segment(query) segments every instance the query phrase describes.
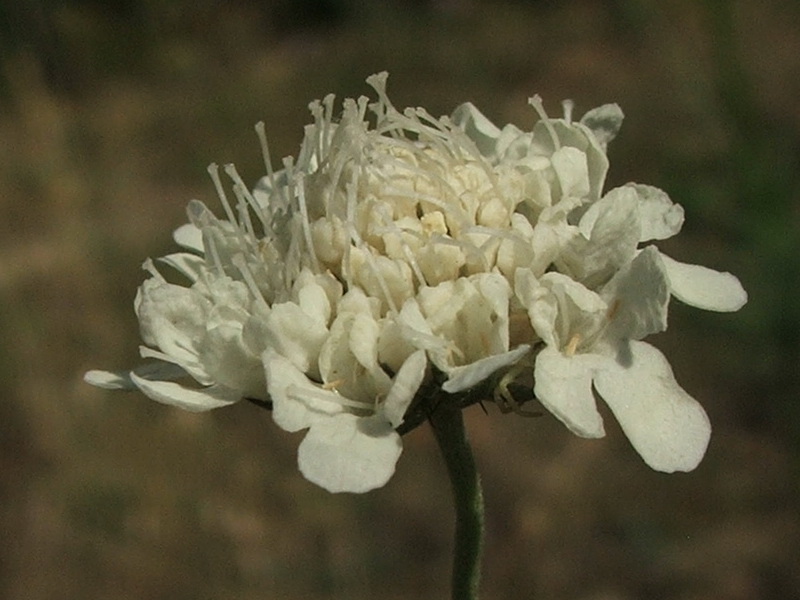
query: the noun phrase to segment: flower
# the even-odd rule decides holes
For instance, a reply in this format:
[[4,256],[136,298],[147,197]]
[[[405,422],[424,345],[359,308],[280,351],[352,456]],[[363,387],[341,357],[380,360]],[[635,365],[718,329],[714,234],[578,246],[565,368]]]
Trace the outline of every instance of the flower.
[[378,100],[346,99],[336,120],[333,95],[309,105],[313,117],[296,158],[284,158],[282,170],[273,170],[262,123],[257,126],[267,172],[251,192],[230,164],[223,169],[232,181],[233,201],[228,197],[215,164],[209,168],[225,217],[218,217],[199,200],[188,203],[188,222],[173,235],[183,251],[158,259],[186,281],[170,283],[152,261],[134,302],[148,363],[129,372],[89,371],[85,380],[102,388],[139,390],[156,401],[200,412],[246,399],[271,404],[274,423],[288,431],[308,430],[298,452],[299,469],[308,479],[333,492],[363,492],[386,484],[403,449],[398,430],[412,409],[424,415],[437,402],[462,402],[475,389],[518,403],[507,390],[516,379],[572,431],[587,438],[605,435],[592,388],[611,408],[634,447],[651,467],[665,471],[693,469],[705,452],[711,430],[704,410],[676,383],[665,357],[641,339],[665,329],[670,295],[704,309],[735,311],[747,301],[745,292],[734,276],[674,261],[646,242],[668,238],[679,232],[684,212],[659,189],[633,183],[602,193],[608,162],[605,150],[620,128],[623,112],[615,105],[604,105],[573,121],[571,103],[564,103],[564,119],[548,118],[537,96],[530,101],[540,118],[529,133],[508,124],[500,130],[470,103],[458,107],[450,117],[434,118],[421,108],[397,110],[387,97],[385,72],[368,78]]

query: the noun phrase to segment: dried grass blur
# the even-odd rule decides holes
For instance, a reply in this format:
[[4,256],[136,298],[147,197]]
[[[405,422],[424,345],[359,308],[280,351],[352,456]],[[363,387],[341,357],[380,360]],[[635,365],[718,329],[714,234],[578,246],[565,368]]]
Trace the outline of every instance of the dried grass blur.
[[204,171],[208,162],[235,162],[250,182],[259,176],[260,155],[251,124],[265,119],[275,157],[295,153],[309,101],[332,91],[341,96],[366,93],[365,76],[388,69],[390,93],[398,105],[423,105],[440,115],[469,98],[499,122],[532,123],[526,98],[538,91],[554,114],[562,97],[574,97],[579,110],[617,100],[628,114],[622,135],[611,148],[612,184],[634,179],[662,186],[688,209],[687,231],[669,249],[674,255],[738,273],[752,297],[740,315],[702,314],[674,306],[671,331],[659,338],[684,386],[704,403],[716,428],[707,459],[693,474],[667,476],[647,470],[609,419],[609,436],[600,442],[575,439],[549,417],[527,420],[473,408],[467,417],[485,482],[488,528],[483,598],[739,600],[800,598],[800,505],[798,501],[800,326],[799,168],[800,160],[800,11],[788,0],[723,2],[571,1],[386,1],[367,8],[351,0],[248,2],[40,2],[0,6],[4,57],[0,63],[0,529],[0,596],[20,600],[170,598],[390,599],[447,597],[451,527],[449,490],[430,436],[423,428],[408,435],[398,474],[386,488],[365,496],[330,496],[302,480],[294,465],[297,437],[283,433],[251,405],[198,416],[90,388],[80,380],[88,367],[121,368],[136,362],[138,339],[131,304],[144,257],[167,253],[187,199],[214,197]]

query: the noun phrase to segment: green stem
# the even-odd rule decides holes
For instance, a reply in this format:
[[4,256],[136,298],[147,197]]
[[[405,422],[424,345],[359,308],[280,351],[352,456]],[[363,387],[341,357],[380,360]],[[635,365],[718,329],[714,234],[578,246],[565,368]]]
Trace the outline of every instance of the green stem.
[[483,497],[480,481],[472,451],[466,436],[461,406],[449,406],[446,402],[441,402],[428,417],[446,465],[453,492],[456,516],[455,544],[452,577],[452,600],[477,600],[480,577],[481,556],[483,543],[484,513]]

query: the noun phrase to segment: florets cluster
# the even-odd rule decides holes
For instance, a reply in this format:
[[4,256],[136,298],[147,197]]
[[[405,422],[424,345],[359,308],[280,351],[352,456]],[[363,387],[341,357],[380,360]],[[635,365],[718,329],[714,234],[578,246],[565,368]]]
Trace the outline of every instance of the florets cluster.
[[[345,99],[340,117],[335,120],[333,95],[310,105],[312,115],[297,159],[285,158],[282,169],[273,171],[262,124],[258,126],[267,173],[251,192],[230,165],[234,201],[228,198],[214,165],[210,169],[225,216],[219,217],[198,200],[188,204],[189,223],[176,231],[175,240],[186,250],[158,260],[189,280],[184,284],[170,283],[151,260],[144,263],[149,275],[134,301],[148,364],[125,373],[91,371],[86,380],[101,387],[138,389],[156,401],[200,412],[248,398],[271,403],[274,422],[287,431],[309,430],[299,449],[299,468],[308,479],[332,491],[363,492],[386,483],[402,450],[399,429],[411,405],[437,394],[441,402],[482,386],[508,407],[535,398],[579,436],[598,437],[605,435],[594,392],[607,403],[636,449],[648,464],[659,471],[693,470],[705,452],[711,430],[704,410],[676,383],[664,355],[641,339],[666,329],[669,296],[708,310],[727,311],[740,309],[747,297],[735,276],[673,261],[649,243],[676,235],[683,222],[683,209],[657,188],[633,183],[602,193],[608,165],[606,146],[618,132],[623,114],[617,105],[604,105],[574,121],[567,103],[564,118],[548,119],[538,98],[530,100],[540,118],[530,132],[508,124],[500,130],[471,104],[460,105],[450,117],[434,118],[421,108],[398,111],[385,94],[386,73],[368,78],[378,101]],[[527,399],[509,393],[510,387],[527,389]]]

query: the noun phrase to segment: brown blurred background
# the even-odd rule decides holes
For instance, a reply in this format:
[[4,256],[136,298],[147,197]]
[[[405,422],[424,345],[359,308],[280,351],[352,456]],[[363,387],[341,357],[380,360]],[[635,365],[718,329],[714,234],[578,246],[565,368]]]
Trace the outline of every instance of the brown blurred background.
[[138,362],[138,340],[132,301],[145,257],[168,253],[188,199],[214,200],[205,165],[235,161],[250,183],[262,174],[253,123],[266,120],[275,158],[296,152],[313,98],[369,93],[363,79],[375,71],[390,70],[389,93],[398,106],[423,105],[437,116],[470,99],[497,122],[529,126],[536,118],[525,99],[539,92],[554,116],[563,98],[574,98],[578,112],[615,100],[628,115],[621,135],[611,146],[609,186],[633,180],[661,186],[687,209],[685,232],[662,247],[677,258],[737,273],[750,293],[750,303],[737,315],[708,314],[673,303],[670,331],[652,340],[668,354],[681,384],[704,404],[716,429],[705,462],[692,474],[662,475],[643,465],[610,417],[604,441],[577,440],[552,418],[527,419],[472,407],[467,416],[485,486],[488,525],[483,598],[567,600],[735,600],[800,598],[800,503],[798,499],[800,331],[800,9],[795,1],[513,1],[199,0],[75,0],[4,0],[0,5],[0,561],[0,596],[11,599],[431,599],[447,597],[452,516],[448,484],[426,427],[408,434],[397,474],[384,489],[362,496],[332,496],[304,481],[294,465],[298,436],[283,433],[257,408],[244,404],[199,417],[157,405],[140,396],[105,393],[81,383],[87,368],[122,368]]

